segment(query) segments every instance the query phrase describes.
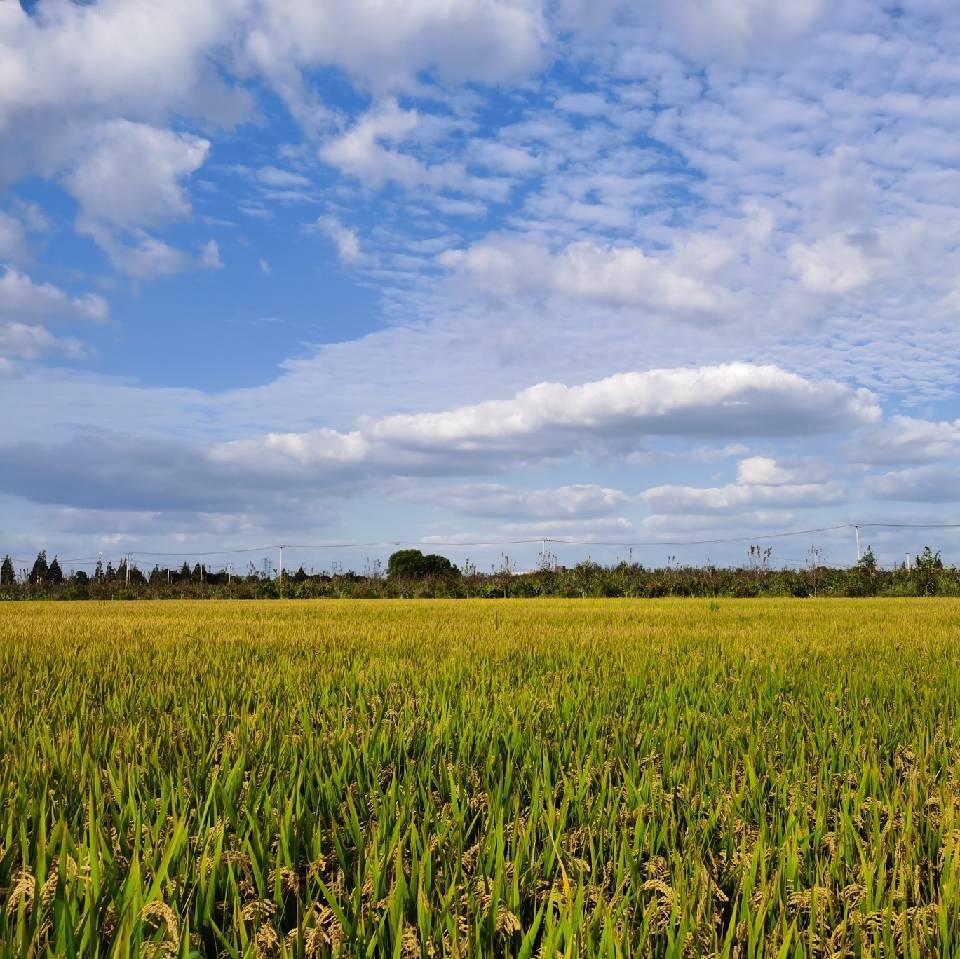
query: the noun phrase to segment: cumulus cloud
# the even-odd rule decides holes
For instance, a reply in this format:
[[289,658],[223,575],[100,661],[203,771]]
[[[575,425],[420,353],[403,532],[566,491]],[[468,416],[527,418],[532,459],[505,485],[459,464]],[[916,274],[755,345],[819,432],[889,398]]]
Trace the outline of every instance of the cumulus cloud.
[[628,499],[621,491],[592,484],[580,484],[543,489],[523,489],[500,484],[473,483],[423,490],[410,494],[413,498],[441,505],[460,514],[519,521],[581,519],[605,516],[622,509]]
[[65,186],[79,202],[81,221],[91,220],[115,227],[144,226],[186,216],[190,211],[190,205],[182,187],[182,180],[197,170],[204,162],[211,144],[202,138],[125,120],[113,120],[103,124],[91,133],[83,151],[64,178]]
[[112,231],[92,226],[89,231],[105,251],[117,270],[137,279],[148,280],[180,273],[194,265],[194,259],[187,253],[139,230],[130,241],[119,239]]
[[474,147],[474,159],[477,164],[498,172],[516,176],[530,176],[542,168],[542,162],[528,151],[502,143],[489,140],[483,140]]
[[27,275],[8,265],[0,279],[0,317],[23,320],[54,319],[79,319],[103,323],[109,318],[108,302],[98,295],[88,293],[73,297],[51,283],[36,283]]
[[846,495],[844,486],[831,480],[828,464],[812,459],[782,462],[770,457],[754,456],[743,459],[738,463],[736,483],[718,487],[699,487],[676,485],[661,485],[644,491],[640,498],[656,514],[690,513],[695,514],[714,512],[737,513],[749,510],[779,509],[823,506],[843,501]]
[[738,465],[737,474],[738,483],[745,485],[773,486],[783,486],[824,483],[829,480],[832,470],[825,461],[807,459],[798,461],[782,462],[770,457],[755,456],[741,460]]
[[774,0],[660,0],[654,5],[671,27],[680,45],[694,56],[739,61],[751,55],[770,52],[763,47],[780,47],[801,37],[811,29],[829,8],[825,0],[795,0],[787,4]]
[[881,413],[875,399],[868,391],[854,390],[837,383],[814,383],[774,366],[728,364],[713,367],[670,369],[623,373],[577,387],[548,382],[524,390],[510,400],[492,401],[444,412],[393,416],[365,425],[364,431],[373,438],[410,449],[457,448],[466,451],[491,451],[510,443],[526,449],[529,439],[538,438],[547,445],[563,447],[571,433],[590,439],[601,437],[636,438],[652,435],[747,436],[815,434],[878,420]]
[[353,179],[374,190],[380,190],[388,184],[395,184],[409,191],[424,191],[437,194],[445,190],[474,193],[503,200],[509,189],[509,181],[492,176],[478,177],[470,175],[462,161],[424,159],[404,147],[409,139],[422,136],[429,140],[433,136],[418,111],[402,109],[394,98],[388,98],[373,107],[344,132],[329,138],[319,150],[320,158],[346,177]]
[[88,353],[83,344],[75,338],[63,338],[55,336],[44,326],[13,321],[0,320],[0,356],[4,361],[5,371],[8,376],[14,369],[13,358],[32,360],[47,354],[58,354],[75,359],[83,358]]
[[960,419],[949,421],[932,421],[899,414],[872,429],[859,431],[850,444],[849,455],[854,462],[870,464],[892,464],[923,463],[945,459],[960,452]]
[[715,312],[730,302],[728,294],[692,271],[686,272],[668,258],[653,256],[636,247],[601,246],[587,241],[574,242],[556,254],[537,244],[502,239],[480,243],[466,249],[447,251],[438,258],[441,265],[469,277],[480,289],[500,296],[531,295],[558,295],[628,306],[644,306],[671,311]]
[[865,483],[866,491],[871,495],[882,499],[934,503],[960,501],[960,468],[949,465],[932,464],[913,468],[891,471],[879,476],[869,478]]
[[849,237],[835,235],[808,245],[799,243],[792,246],[789,251],[791,267],[804,286],[816,292],[841,294],[849,292],[867,284],[874,277],[874,268],[862,246]]
[[34,360],[49,354],[75,359],[83,359],[89,352],[77,338],[57,336],[48,328],[50,324],[77,321],[103,323],[109,319],[109,306],[103,298],[94,294],[71,295],[53,284],[35,282],[27,275],[8,265],[0,279],[0,356],[5,377],[16,371],[15,359]]
[[0,209],[0,261],[20,261],[26,254],[26,233],[20,220]]
[[420,71],[431,71],[447,82],[506,80],[520,75],[539,65],[548,32],[539,0],[426,0],[414,4],[394,5],[387,11],[378,0],[336,0],[318,5],[307,0],[286,0],[263,5],[246,40],[246,54],[267,77],[287,76],[291,64],[304,67],[328,64],[338,65],[368,87],[381,90],[411,84]]
[[[466,475],[588,454],[602,456],[637,444],[646,437],[815,435],[874,421],[880,413],[871,394],[828,382],[812,382],[772,366],[735,365],[627,373],[579,386],[539,384],[511,398],[438,412],[390,416],[362,421],[348,433],[326,428],[296,433],[274,433],[198,447],[167,443],[165,451],[127,437],[102,437],[65,452],[28,443],[2,451],[19,462],[18,470],[0,476],[0,488],[32,498],[77,505],[74,490],[82,488],[101,505],[111,500],[111,490],[123,484],[122,501],[127,508],[156,509],[149,497],[168,485],[186,499],[192,483],[202,490],[201,505],[208,495],[248,495],[255,489],[343,493],[393,477]],[[551,508],[559,519],[570,512],[619,506],[619,492],[586,484],[562,488],[561,493],[527,492],[527,512]],[[36,488],[29,477],[54,456],[68,456],[73,465],[69,481],[52,478]],[[487,488],[486,502],[506,504],[511,494]],[[90,483],[75,483],[76,475],[85,471]],[[116,458],[126,442],[130,452]],[[184,471],[174,482],[170,472]]]
[[771,486],[755,484],[732,484],[720,487],[707,488],[673,485],[666,485],[650,488],[641,494],[642,501],[658,514],[714,511],[731,513],[751,509],[775,507],[817,507],[840,502],[846,497],[843,488],[834,484],[812,484],[780,484]]
[[378,187],[389,181],[394,181],[408,187],[419,185],[429,177],[425,165],[412,156],[398,152],[392,145],[401,142],[418,127],[417,111],[403,110],[391,99],[365,114],[352,128],[325,144],[320,155],[327,162],[352,176]]

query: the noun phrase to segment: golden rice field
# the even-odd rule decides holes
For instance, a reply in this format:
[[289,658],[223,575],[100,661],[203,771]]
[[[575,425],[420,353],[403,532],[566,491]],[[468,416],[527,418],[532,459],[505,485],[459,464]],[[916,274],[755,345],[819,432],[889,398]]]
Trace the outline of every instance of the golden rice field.
[[960,956],[960,602],[952,600],[584,601],[10,604],[0,606],[0,949],[5,956],[363,956],[367,957],[496,956]]

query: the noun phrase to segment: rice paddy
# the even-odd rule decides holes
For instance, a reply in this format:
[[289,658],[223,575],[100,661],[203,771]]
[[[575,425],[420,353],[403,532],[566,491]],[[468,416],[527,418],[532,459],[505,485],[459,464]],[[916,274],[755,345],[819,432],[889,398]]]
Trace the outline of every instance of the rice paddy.
[[960,954],[960,601],[946,600],[595,601],[23,603],[0,606],[0,950],[9,956],[393,956],[599,956],[932,956]]

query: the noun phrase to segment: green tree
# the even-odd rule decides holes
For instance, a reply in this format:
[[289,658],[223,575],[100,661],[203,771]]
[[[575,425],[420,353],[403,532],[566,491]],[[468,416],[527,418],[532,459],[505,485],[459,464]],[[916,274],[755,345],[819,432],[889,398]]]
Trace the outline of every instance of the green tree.
[[916,583],[918,595],[925,596],[935,595],[940,574],[944,568],[939,552],[934,552],[929,546],[925,546],[923,550],[917,555],[914,570],[914,578]]
[[12,559],[9,555],[6,555],[0,565],[0,585],[11,585],[15,582],[16,576],[15,570]]
[[59,585],[63,583],[63,573],[57,557],[55,556],[48,569],[48,576],[49,582]]
[[41,550],[38,554],[29,575],[29,581],[31,585],[36,585],[47,580],[49,569],[45,551]]
[[855,568],[855,575],[857,583],[857,588],[856,592],[860,595],[875,595],[879,576],[879,566],[875,555],[872,551],[872,547],[868,546],[866,551],[859,560]]
[[418,549],[408,549],[395,552],[389,557],[387,572],[388,578],[397,579],[421,579],[433,576],[456,576],[460,573],[448,558],[435,554],[424,554]]

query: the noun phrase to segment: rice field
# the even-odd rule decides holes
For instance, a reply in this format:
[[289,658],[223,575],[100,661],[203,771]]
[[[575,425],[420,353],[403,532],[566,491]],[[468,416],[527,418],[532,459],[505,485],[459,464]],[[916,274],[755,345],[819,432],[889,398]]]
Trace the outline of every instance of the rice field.
[[656,956],[960,956],[960,602],[952,600],[547,601],[6,604],[0,607],[0,949],[5,956],[213,957]]

